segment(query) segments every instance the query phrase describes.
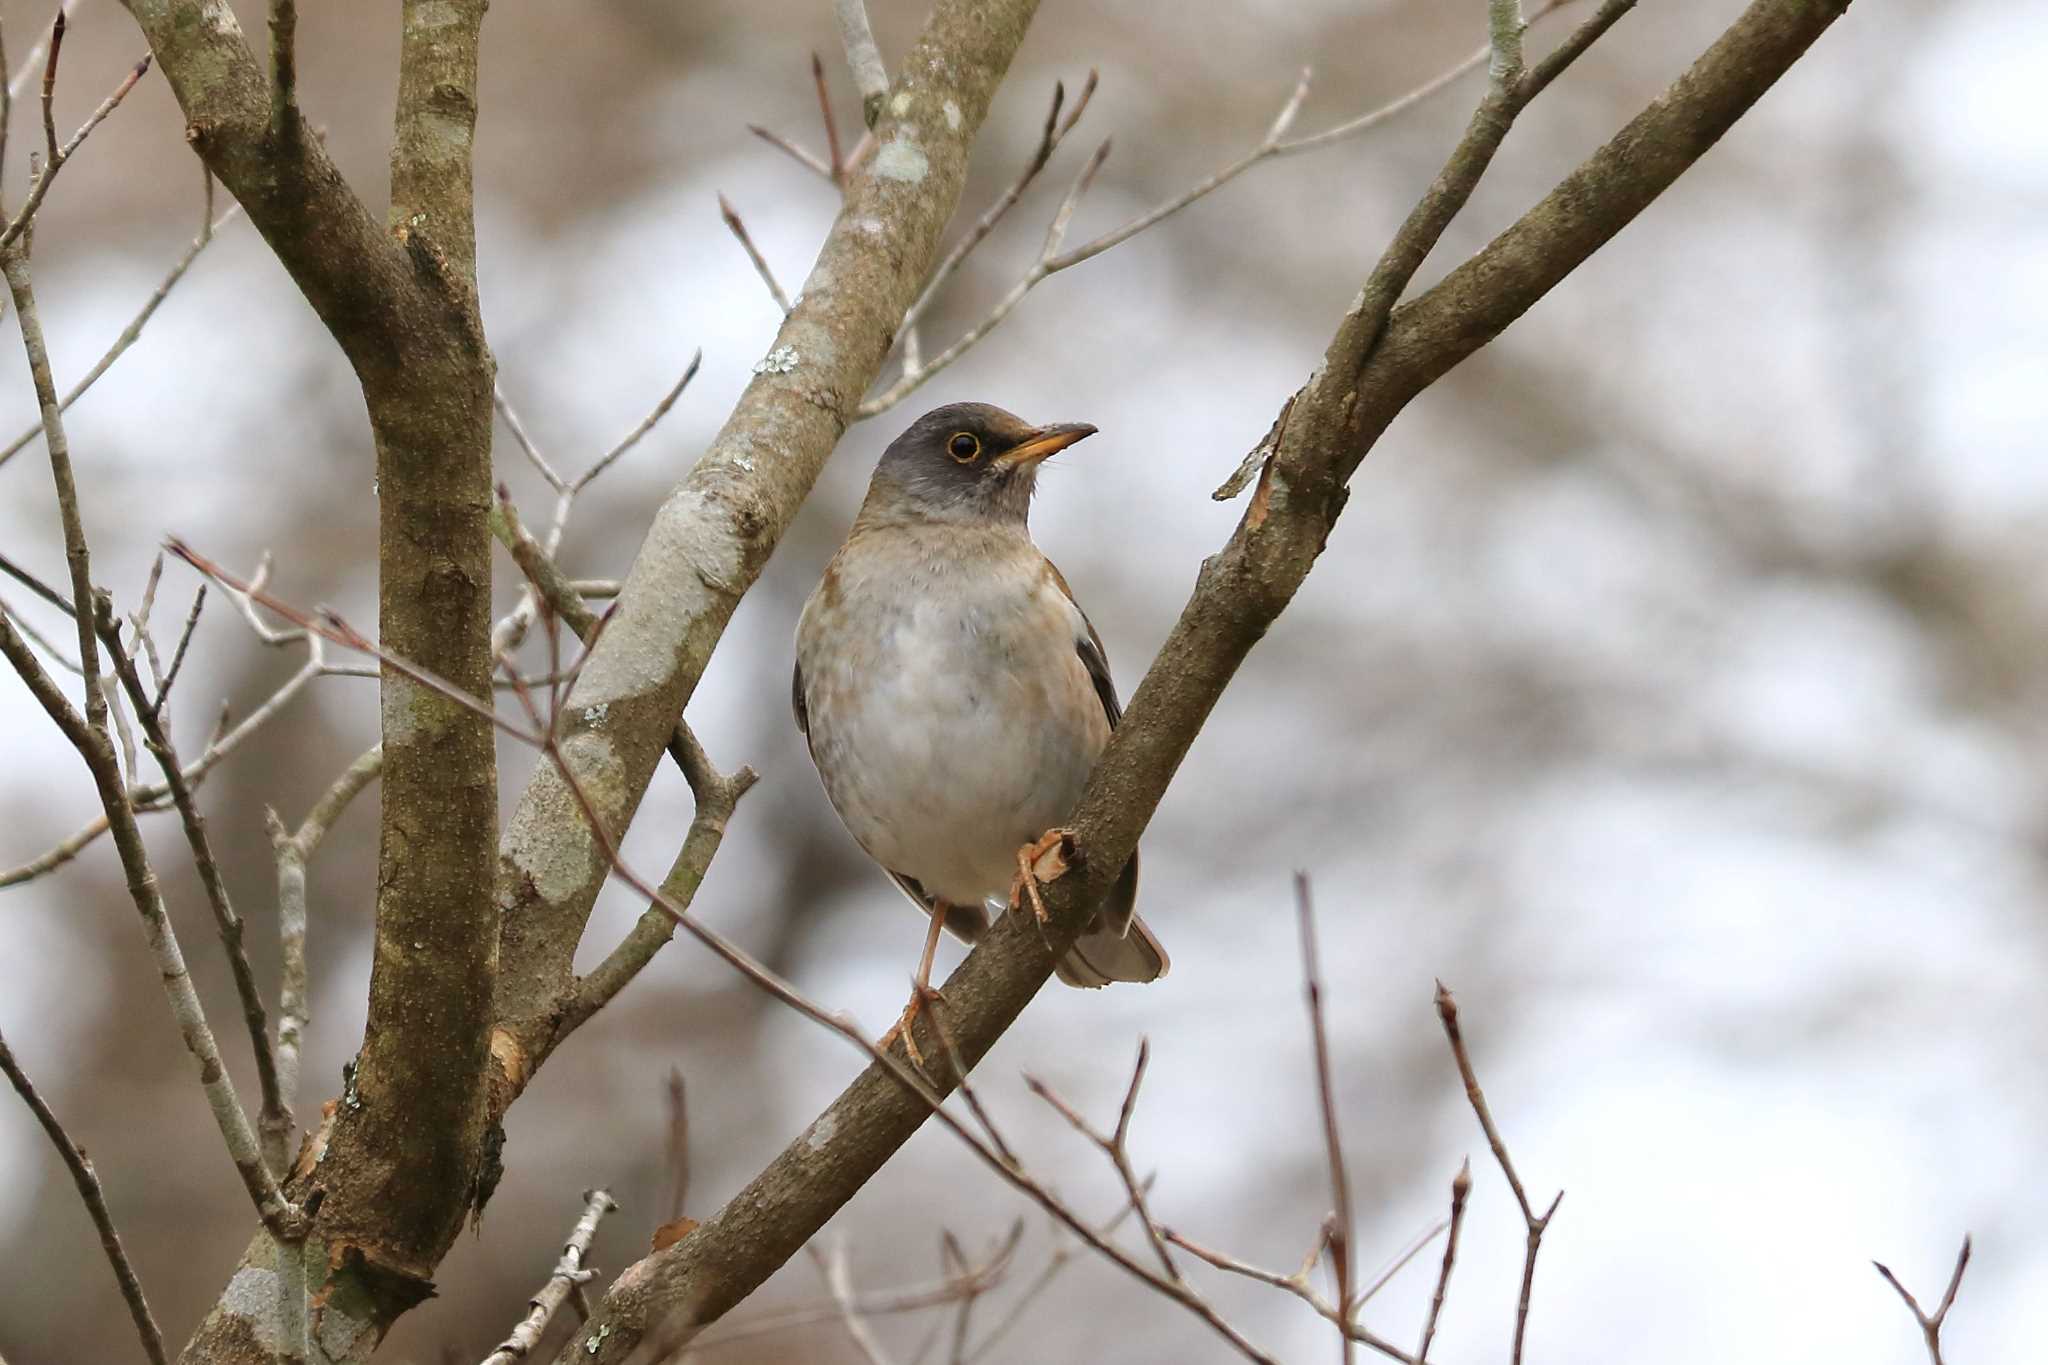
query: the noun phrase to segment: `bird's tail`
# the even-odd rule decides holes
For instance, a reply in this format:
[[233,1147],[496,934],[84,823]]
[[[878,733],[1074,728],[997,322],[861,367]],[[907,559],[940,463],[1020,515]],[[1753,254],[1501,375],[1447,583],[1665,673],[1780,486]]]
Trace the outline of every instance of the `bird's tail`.
[[1161,944],[1134,911],[1139,861],[1134,853],[1095,922],[1075,943],[1067,955],[1054,967],[1059,980],[1070,986],[1097,989],[1113,982],[1147,983],[1166,975],[1171,963]]
[[1106,925],[1094,928],[1078,939],[1066,957],[1056,964],[1056,975],[1068,986],[1098,988],[1114,982],[1148,983],[1165,975],[1171,966],[1167,954],[1141,919],[1133,918],[1125,935]]

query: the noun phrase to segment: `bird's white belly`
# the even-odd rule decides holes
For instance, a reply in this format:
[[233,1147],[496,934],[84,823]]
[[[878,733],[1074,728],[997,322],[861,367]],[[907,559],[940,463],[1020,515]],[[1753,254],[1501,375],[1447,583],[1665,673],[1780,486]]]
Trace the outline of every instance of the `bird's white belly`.
[[941,604],[926,593],[891,593],[889,603],[869,602],[863,639],[843,639],[830,621],[807,620],[798,640],[809,713],[810,739],[830,800],[856,839],[882,866],[917,879],[930,894],[959,905],[1006,893],[1019,848],[1068,817],[1108,736],[1108,718],[1074,647],[1079,614],[1057,591],[1034,581],[997,584]]

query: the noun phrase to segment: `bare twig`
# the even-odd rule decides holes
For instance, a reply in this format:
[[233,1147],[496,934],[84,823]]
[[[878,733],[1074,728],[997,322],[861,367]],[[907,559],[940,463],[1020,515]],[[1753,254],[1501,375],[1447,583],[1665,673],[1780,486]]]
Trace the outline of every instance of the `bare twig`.
[[697,374],[701,366],[703,354],[700,349],[695,351],[678,379],[643,419],[571,483],[571,492],[579,492],[611,467],[616,461],[635,447],[670,411]]
[[[243,212],[240,203],[231,206],[216,219],[210,215],[212,180],[209,172],[207,179],[207,213],[202,222],[201,231],[163,278],[141,308],[97,361],[71,388],[60,401],[60,411],[66,410],[91,388],[136,341],[170,292],[182,279],[199,255],[212,241],[214,235]],[[39,422],[25,429],[0,452],[1,465],[43,433]]]
[[[317,636],[309,642],[310,652],[307,662],[274,691],[264,702],[232,728],[220,727],[196,757],[182,769],[186,782],[196,790],[211,771],[277,716],[304,687],[317,678],[345,673],[344,667],[328,664]],[[32,860],[0,872],[0,888],[33,880],[68,863],[110,829],[104,812]],[[126,800],[138,815],[171,809],[170,790],[166,783],[147,783],[129,788]],[[226,706],[222,708],[223,722],[227,719]]]
[[870,26],[863,0],[835,0],[835,10],[850,69],[862,98],[864,120],[871,130],[877,122],[889,87],[889,80]]
[[1452,1183],[1451,1206],[1445,1249],[1415,1359],[1418,1365],[1425,1365],[1445,1300],[1448,1284],[1453,1270],[1461,1227],[1471,1187],[1470,1163],[1466,1158]]
[[[970,253],[995,229],[1049,162],[1056,149],[1084,113],[1098,85],[1099,73],[1091,69],[1073,106],[1064,119],[1060,118],[1065,98],[1064,83],[1057,82],[1039,142],[1022,172],[959,240],[933,270],[921,294],[906,312],[904,328],[913,329]],[[921,368],[911,356],[904,357],[907,369]]]
[[820,1252],[814,1243],[807,1248],[836,1306],[848,1336],[868,1365],[892,1365],[891,1359],[875,1338],[859,1309],[844,1242],[835,1240],[830,1251]]
[[39,648],[62,668],[71,673],[82,676],[82,669],[77,660],[35,628],[19,611],[0,599],[0,614],[11,618],[22,635]]
[[[966,1365],[979,1360],[992,1350],[1022,1318],[1025,1313],[1074,1257],[1074,1243],[1057,1239],[1045,1265],[1034,1279],[1012,1302],[1004,1317],[965,1353]],[[1111,1238],[1119,1227],[1133,1212],[1134,1204],[1127,1197],[1112,1215],[1093,1230],[1104,1240]],[[1062,1236],[1062,1225],[1054,1220],[1051,1230],[1056,1239]],[[1141,1190],[1148,1195],[1152,1180],[1149,1176],[1141,1184]]]
[[[982,1294],[995,1287],[1007,1272],[1021,1223],[989,1259],[962,1276],[950,1276],[933,1284],[853,1296],[854,1310],[865,1318],[914,1312],[957,1302],[965,1296]],[[719,1324],[690,1343],[692,1352],[707,1351],[781,1331],[840,1319],[843,1309],[837,1300],[778,1310],[752,1319]]]
[[[281,1097],[264,1002],[243,943],[244,926],[234,907],[207,835],[205,822],[191,788],[185,780],[173,741],[135,666],[132,656],[123,648],[113,623],[110,603],[103,595],[96,604],[99,629],[119,682],[137,712],[149,750],[163,771],[214,919],[242,1008],[256,1067],[261,1098],[261,1122],[267,1126],[288,1123]],[[283,1176],[282,1154],[269,1166],[275,1176]]]
[[1526,1227],[1526,1246],[1510,1363],[1518,1365],[1522,1358],[1536,1262],[1544,1232],[1562,1200],[1562,1189],[1540,1215],[1535,1212],[1486,1102],[1463,1039],[1456,1002],[1448,988],[1440,981],[1436,982],[1435,1005],[1447,1037],[1470,1104],[1523,1215]]
[[1050,223],[1039,258],[982,319],[948,347],[914,370],[906,368],[894,383],[875,396],[860,403],[855,416],[870,417],[887,411],[959,358],[1008,317],[1029,291],[1056,269],[1054,265],[1078,201],[1089,188],[1112,147],[1107,140],[1099,146],[1071,186]]
[[664,1169],[665,1193],[662,1206],[666,1211],[666,1220],[672,1222],[682,1217],[689,1189],[691,1171],[688,1116],[684,1075],[679,1067],[672,1067],[666,1079],[665,1096],[667,1114]]
[[[1487,62],[1493,49],[1490,44],[1439,75],[1383,105],[1327,130],[1291,139],[1287,136],[1309,92],[1310,76],[1306,70],[1260,142],[1247,153],[1163,203],[1078,246],[1062,251],[1060,241],[1050,239],[1040,258],[977,326],[927,364],[916,364],[908,355],[899,379],[861,405],[858,416],[871,417],[890,409],[998,326],[1030,290],[1047,277],[1099,255],[1206,197],[1265,160],[1318,149],[1359,135],[1395,118]],[[911,323],[929,308],[933,291],[944,275],[935,271],[933,281],[910,314]],[[1548,0],[1536,7],[1525,22],[1532,22],[1573,1]],[[788,145],[777,143],[808,162],[815,160]],[[1022,188],[1020,184],[1004,195],[1011,203]],[[958,261],[950,261],[940,269],[947,274]],[[972,232],[965,241],[969,246],[980,238]],[[1057,130],[1062,138],[1072,121]],[[1539,85],[1525,92],[1531,98]]]
[[[547,532],[538,544],[543,554],[551,556],[557,552],[578,494],[641,441],[670,411],[699,371],[703,352],[696,350],[678,380],[637,425],[574,479],[563,477],[541,452],[500,385],[494,389],[494,405],[519,446],[557,496]],[[533,590],[527,590],[511,613],[494,626],[491,643],[494,654],[507,652],[521,643],[535,618],[540,603]],[[493,531],[509,549],[517,550],[493,516]]]
[[260,1121],[266,1161],[280,1173],[285,1169],[299,1085],[303,1039],[310,1018],[306,941],[308,924],[306,867],[312,855],[344,809],[382,773],[383,747],[379,743],[364,752],[328,787],[296,831],[288,833],[275,811],[265,811],[277,867],[280,956],[279,1010],[275,1045],[278,1101],[276,1112],[266,1111]]
[[1885,1264],[1873,1261],[1874,1267],[1899,1296],[1913,1315],[1920,1328],[1932,1365],[1944,1365],[1941,1343],[1941,1333],[1947,1315],[1956,1300],[1962,1279],[1972,1254],[1972,1238],[1966,1234],[1940,1302],[1932,1314],[1928,1313]]
[[231,1158],[267,1231],[280,1240],[299,1240],[305,1215],[285,1197],[262,1158],[254,1130],[233,1089],[163,902],[110,737],[107,707],[92,680],[99,676],[99,627],[112,634],[112,606],[101,607],[91,584],[90,559],[70,456],[35,300],[25,243],[0,246],[0,259],[16,309],[35,390],[41,409],[63,530],[82,665],[87,680],[85,716],[79,716],[5,618],[0,618],[0,647],[54,723],[76,749],[94,779],[162,985],[185,1044],[199,1064],[200,1082]]
[[[1311,1031],[1319,1103],[1333,1202],[1329,1235],[1326,1239],[1336,1284],[1337,1306],[1347,1320],[1352,1310],[1354,1224],[1348,1178],[1341,1143],[1329,1045],[1322,1007],[1322,990],[1309,879],[1304,872],[1295,873],[1294,885],[1303,964],[1304,986]],[[1355,1359],[1354,1343],[1348,1333],[1343,1336],[1345,1365]]]
[[600,1189],[585,1193],[586,1207],[573,1227],[549,1280],[529,1302],[529,1313],[491,1354],[484,1358],[483,1365],[508,1365],[526,1358],[538,1344],[550,1320],[574,1288],[589,1280],[595,1272],[585,1264],[601,1219],[618,1206],[608,1191]]
[[771,268],[753,241],[743,222],[725,195],[720,193],[718,199],[722,220],[745,251],[757,274],[768,290],[781,312],[786,316],[791,308],[789,298],[775,277]]
[[811,55],[811,71],[826,143],[830,178],[843,188],[846,172],[846,167],[835,117],[833,113],[822,57],[814,51]]
[[[160,717],[168,700],[170,692],[182,668],[204,607],[207,584],[201,583],[195,592],[192,604],[180,633],[169,668],[160,673],[156,694],[151,709],[153,715]],[[142,638],[147,642],[150,636],[143,631]]]
[[1146,1196],[1130,1162],[1127,1147],[1128,1131],[1139,1091],[1149,1060],[1149,1040],[1141,1038],[1136,1060],[1114,1132],[1102,1134],[1043,1081],[1027,1074],[1026,1087],[1056,1110],[1067,1122],[1108,1156],[1124,1186],[1127,1197],[1165,1274],[1176,1283],[1185,1282],[1149,1209]]
[[164,1340],[115,1226],[91,1160],[72,1138],[40,1095],[6,1043],[4,1036],[0,1036],[0,1068],[39,1122],[65,1164],[93,1222],[145,1351],[153,1365],[168,1365]]
[[[1173,1229],[1163,1227],[1162,1234],[1166,1240],[1217,1269],[1236,1274],[1293,1294],[1338,1328],[1348,1340],[1354,1340],[1391,1359],[1413,1365],[1413,1358],[1392,1343],[1354,1320],[1348,1321],[1339,1313],[1336,1305],[1317,1293],[1309,1278],[1321,1246],[1313,1250],[1300,1269],[1291,1274],[1281,1274],[1195,1242]],[[1428,1239],[1422,1239],[1408,1255],[1416,1254]]]
[[839,179],[830,165],[783,135],[760,125],[750,123],[746,125],[749,132],[785,153],[818,176],[836,184]]
[[65,19],[61,10],[53,28],[44,85],[43,108],[48,154],[36,174],[22,207],[0,232],[0,249],[12,245],[33,221],[57,173],[70,159],[88,135],[116,109],[151,66],[153,57],[148,53],[138,61],[67,142],[60,146],[56,143],[53,115],[54,81]]

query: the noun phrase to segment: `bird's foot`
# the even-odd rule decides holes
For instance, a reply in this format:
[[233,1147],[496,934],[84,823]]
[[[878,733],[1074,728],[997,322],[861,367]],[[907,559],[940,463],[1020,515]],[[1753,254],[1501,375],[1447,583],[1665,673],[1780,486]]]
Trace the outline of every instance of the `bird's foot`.
[[1049,916],[1039,887],[1062,876],[1072,865],[1073,830],[1064,828],[1055,828],[1045,832],[1036,842],[1021,846],[1016,854],[1017,871],[1010,888],[1009,909],[1020,912],[1028,901],[1041,927],[1048,922]]
[[922,982],[913,984],[913,992],[897,1022],[876,1042],[877,1049],[885,1052],[901,1037],[906,1055],[911,1063],[921,1070],[924,1064],[913,1034],[913,1023],[928,1001],[943,1005],[944,997],[938,988]]

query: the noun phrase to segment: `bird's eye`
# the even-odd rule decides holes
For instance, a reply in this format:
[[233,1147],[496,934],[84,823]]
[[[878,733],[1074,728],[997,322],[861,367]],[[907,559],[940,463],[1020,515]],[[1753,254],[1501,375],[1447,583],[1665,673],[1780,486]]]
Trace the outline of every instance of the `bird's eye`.
[[977,437],[967,432],[958,432],[951,436],[947,444],[947,451],[954,460],[963,464],[971,462],[980,454],[981,444]]

